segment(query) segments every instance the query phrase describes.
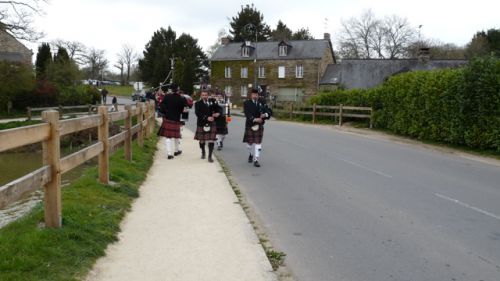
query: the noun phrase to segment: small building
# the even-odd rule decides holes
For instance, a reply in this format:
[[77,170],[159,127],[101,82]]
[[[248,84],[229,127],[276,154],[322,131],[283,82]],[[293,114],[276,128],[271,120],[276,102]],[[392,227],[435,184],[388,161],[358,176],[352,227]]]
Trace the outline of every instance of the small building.
[[19,63],[32,64],[32,60],[33,52],[15,38],[10,34],[4,30],[0,29],[0,61],[4,61],[15,62]]
[[249,90],[257,85],[262,91],[276,97],[276,101],[289,101],[300,102],[317,93],[319,89],[320,78],[324,76],[327,66],[336,62],[329,34],[326,33],[324,39],[316,40],[278,41],[254,42],[240,42],[230,43],[228,38],[223,38],[220,46],[211,58],[211,72],[210,83],[213,88],[218,88],[230,96],[233,102],[241,101],[247,97]]
[[391,76],[409,71],[424,70],[429,70],[447,68],[454,68],[461,67],[469,62],[466,60],[431,60],[427,49],[422,49],[418,58],[412,59],[343,59],[339,64],[329,64],[320,82],[321,90],[333,90],[339,87],[347,89],[365,89],[375,87],[381,84]]

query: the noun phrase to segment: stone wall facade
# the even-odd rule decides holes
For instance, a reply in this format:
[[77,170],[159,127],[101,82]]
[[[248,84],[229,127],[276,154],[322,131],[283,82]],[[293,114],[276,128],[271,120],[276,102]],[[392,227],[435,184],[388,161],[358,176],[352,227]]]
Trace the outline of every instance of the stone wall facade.
[[21,43],[11,35],[4,31],[0,29],[0,61],[10,61],[23,63],[30,64],[32,63],[32,56],[33,54],[31,50]]

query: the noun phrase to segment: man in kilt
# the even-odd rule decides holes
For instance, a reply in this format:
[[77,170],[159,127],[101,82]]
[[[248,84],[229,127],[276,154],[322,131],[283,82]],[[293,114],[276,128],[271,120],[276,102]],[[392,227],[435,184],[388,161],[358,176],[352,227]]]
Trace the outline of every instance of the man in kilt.
[[220,107],[216,104],[215,99],[209,99],[207,90],[203,89],[200,95],[200,100],[195,103],[195,113],[197,117],[197,129],[194,138],[199,141],[199,145],[202,153],[200,158],[205,160],[206,156],[205,143],[209,142],[208,143],[209,154],[208,157],[208,162],[212,163],[213,162],[212,156],[214,148],[214,142],[216,139],[216,135],[217,131],[215,121],[220,115]]
[[256,89],[252,89],[251,94],[251,99],[244,101],[244,113],[246,118],[245,129],[243,140],[244,143],[247,143],[247,148],[249,152],[248,162],[253,164],[256,167],[260,167],[259,159],[261,154],[265,120],[267,120],[271,117],[272,113],[264,102],[263,100],[259,100],[259,94]]
[[220,108],[220,116],[215,119],[217,132],[216,137],[217,149],[218,151],[222,150],[225,137],[228,133],[228,122],[227,118],[230,117],[230,109],[227,103],[224,98],[220,92],[219,91],[216,95],[217,103]]
[[174,84],[171,85],[172,92],[165,95],[160,105],[160,111],[163,116],[163,121],[161,126],[157,134],[166,138],[165,142],[167,153],[167,158],[172,159],[176,156],[180,155],[182,152],[180,149],[180,144],[179,140],[181,137],[180,129],[181,127],[181,123],[180,119],[183,111],[186,106],[186,101],[178,92],[178,86]]

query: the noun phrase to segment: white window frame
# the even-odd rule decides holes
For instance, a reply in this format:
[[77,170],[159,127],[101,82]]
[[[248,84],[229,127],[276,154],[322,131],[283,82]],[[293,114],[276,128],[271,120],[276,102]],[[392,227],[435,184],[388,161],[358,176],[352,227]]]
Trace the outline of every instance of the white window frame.
[[227,66],[225,68],[225,78],[231,78],[231,67]]
[[250,55],[250,48],[246,46],[244,47],[242,47],[242,57],[249,57]]
[[224,93],[231,96],[232,94],[232,87],[228,85],[224,87]]
[[296,78],[303,78],[304,76],[304,68],[302,64],[298,64],[297,66],[296,64]]
[[240,70],[241,74],[240,72],[241,75],[241,78],[248,78],[248,67],[241,67],[241,72]]
[[258,78],[266,78],[265,71],[265,67],[261,65],[261,66],[258,67]]
[[247,97],[248,95],[248,90],[247,86],[243,85],[240,87],[240,91],[241,97]]
[[284,45],[280,45],[279,48],[279,56],[287,56],[287,47],[289,46]]
[[281,79],[285,79],[286,77],[286,67],[284,66],[278,66],[278,78]]

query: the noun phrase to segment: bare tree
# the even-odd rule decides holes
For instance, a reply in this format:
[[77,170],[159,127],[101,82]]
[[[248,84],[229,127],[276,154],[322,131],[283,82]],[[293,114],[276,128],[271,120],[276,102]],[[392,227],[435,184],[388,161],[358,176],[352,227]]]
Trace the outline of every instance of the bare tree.
[[120,70],[120,81],[121,85],[125,85],[124,76],[125,63],[123,59],[119,56],[117,61],[114,66],[116,68]]
[[217,39],[214,43],[214,44],[208,47],[206,52],[208,57],[210,58],[211,57],[215,54],[215,52],[221,44],[221,39],[228,36],[227,31],[226,33],[225,29],[220,29],[218,32]]
[[37,31],[33,26],[33,19],[34,15],[42,15],[43,5],[49,2],[46,0],[19,0],[15,1],[0,1],[0,29],[4,30],[13,36],[18,39],[30,41],[34,42],[43,37],[43,33]]
[[71,60],[75,62],[80,65],[84,65],[86,60],[85,59],[87,49],[85,45],[83,43],[76,41],[68,41],[60,39],[57,39],[50,42],[52,48],[55,49],[62,47],[66,49]]
[[95,79],[99,78],[99,75],[103,76],[104,71],[107,67],[108,66],[108,62],[106,58],[105,57],[105,51],[103,50],[99,50],[94,48],[90,48],[86,54],[85,57],[85,62],[89,75],[90,78]]
[[377,19],[371,10],[367,10],[358,18],[354,17],[341,22],[342,27],[338,41],[340,55],[345,58],[362,58],[366,59],[375,58],[387,58],[391,59],[404,57],[409,46],[415,39],[416,30],[412,28],[407,19],[399,17],[395,15],[381,19]]
[[132,46],[128,44],[124,44],[121,51],[118,55],[119,59],[123,62],[126,68],[126,72],[127,74],[125,83],[127,84],[130,82],[130,76],[133,65],[137,60],[138,59],[138,55],[137,54]]

